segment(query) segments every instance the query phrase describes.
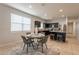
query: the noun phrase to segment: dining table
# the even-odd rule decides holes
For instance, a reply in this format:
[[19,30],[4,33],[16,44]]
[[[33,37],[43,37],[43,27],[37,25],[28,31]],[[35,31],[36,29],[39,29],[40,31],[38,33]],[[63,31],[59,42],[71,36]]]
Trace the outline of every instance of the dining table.
[[33,39],[34,43],[38,43],[38,42],[41,38],[45,36],[45,35],[41,33],[36,33],[38,34],[34,33],[33,33],[26,35],[28,39],[29,38]]

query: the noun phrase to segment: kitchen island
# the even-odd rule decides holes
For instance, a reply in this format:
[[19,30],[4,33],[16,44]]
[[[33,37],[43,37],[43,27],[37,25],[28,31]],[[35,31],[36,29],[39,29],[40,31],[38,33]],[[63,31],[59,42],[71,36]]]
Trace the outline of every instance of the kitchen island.
[[[44,32],[46,36],[49,35],[50,35],[50,38],[54,37],[54,40],[58,40],[64,42],[66,41],[66,32],[58,31],[51,31],[47,30],[43,30],[38,32]],[[52,36],[53,35],[55,36]]]

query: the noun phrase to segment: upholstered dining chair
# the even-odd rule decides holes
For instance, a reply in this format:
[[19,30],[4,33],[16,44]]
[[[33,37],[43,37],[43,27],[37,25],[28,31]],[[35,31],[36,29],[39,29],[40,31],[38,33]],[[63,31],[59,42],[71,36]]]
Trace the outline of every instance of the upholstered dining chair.
[[27,32],[26,35],[31,34],[30,32]]
[[47,42],[48,36],[45,36],[40,38],[42,40],[38,41],[38,46],[41,46],[42,48],[42,52],[43,54],[43,50],[44,44],[47,49],[48,49],[46,42]]
[[32,46],[34,50],[34,47],[33,42],[35,42],[30,40],[32,39],[26,38],[26,37],[22,35],[21,38],[22,38],[24,43],[23,49],[23,51],[25,47],[27,44],[27,52],[28,54],[28,49],[29,45],[33,45]]

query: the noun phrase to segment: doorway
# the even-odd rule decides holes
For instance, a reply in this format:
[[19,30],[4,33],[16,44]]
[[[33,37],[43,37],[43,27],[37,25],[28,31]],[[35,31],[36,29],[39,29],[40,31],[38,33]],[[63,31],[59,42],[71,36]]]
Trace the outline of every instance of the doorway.
[[68,36],[71,37],[73,36],[73,24],[74,26],[73,22],[68,22]]
[[76,37],[79,41],[79,22],[77,22],[76,25]]

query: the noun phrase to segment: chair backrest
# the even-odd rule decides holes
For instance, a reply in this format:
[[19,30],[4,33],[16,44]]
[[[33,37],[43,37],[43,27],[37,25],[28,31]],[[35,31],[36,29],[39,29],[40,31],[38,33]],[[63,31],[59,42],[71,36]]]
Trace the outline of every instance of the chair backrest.
[[22,38],[24,43],[26,44],[28,39],[27,40],[25,36],[21,36],[21,38]]
[[44,38],[43,36],[41,42],[44,43],[46,43],[48,38],[48,36],[44,36]]
[[26,35],[31,34],[30,32],[27,32]]

